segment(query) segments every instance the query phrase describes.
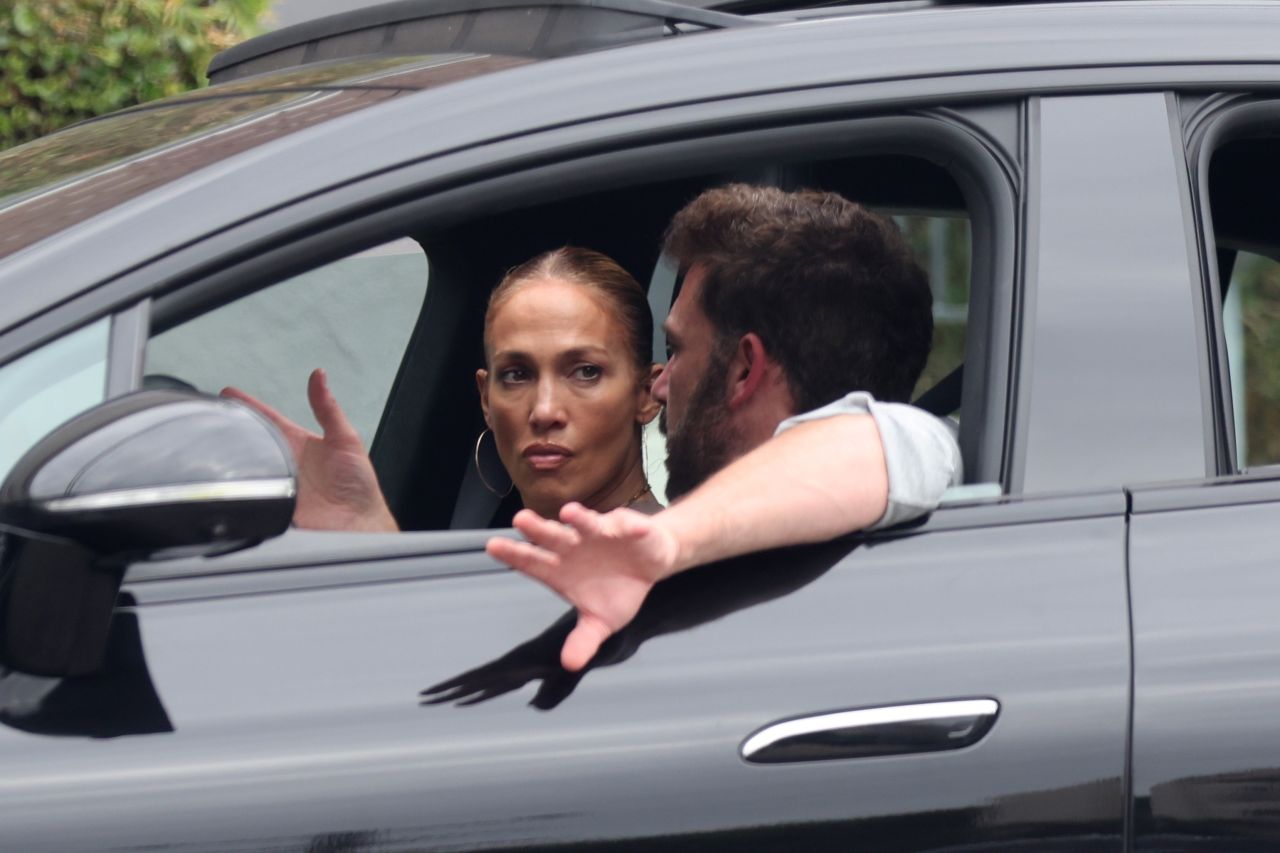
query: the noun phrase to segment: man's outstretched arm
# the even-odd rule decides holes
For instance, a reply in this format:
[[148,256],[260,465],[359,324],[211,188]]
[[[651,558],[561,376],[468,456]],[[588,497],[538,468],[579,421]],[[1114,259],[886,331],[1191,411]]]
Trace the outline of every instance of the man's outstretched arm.
[[586,665],[605,638],[631,621],[653,584],[690,567],[768,548],[822,541],[876,524],[885,514],[891,492],[884,448],[875,420],[869,415],[843,415],[800,423],[731,463],[681,500],[653,517],[622,508],[603,515],[570,503],[561,512],[562,525],[525,511],[516,516],[515,525],[529,542],[495,538],[488,542],[488,554],[547,584],[579,610],[579,621],[562,650],[562,664],[572,671]]
[[734,461],[654,519],[679,545],[672,568],[661,577],[695,566],[768,548],[822,541],[875,524],[885,514],[888,498],[888,479],[883,448],[874,420],[868,415],[847,415],[799,424]]

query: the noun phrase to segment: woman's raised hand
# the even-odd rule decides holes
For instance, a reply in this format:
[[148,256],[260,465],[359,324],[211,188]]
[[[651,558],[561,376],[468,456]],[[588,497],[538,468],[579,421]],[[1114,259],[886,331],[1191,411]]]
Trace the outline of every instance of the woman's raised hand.
[[299,425],[268,405],[233,387],[224,388],[221,395],[245,403],[272,421],[283,434],[293,454],[298,470],[298,496],[293,521],[300,528],[361,531],[397,531],[398,526],[386,503],[370,460],[356,431],[329,390],[324,370],[315,369],[308,380],[308,400],[323,433],[319,435]]

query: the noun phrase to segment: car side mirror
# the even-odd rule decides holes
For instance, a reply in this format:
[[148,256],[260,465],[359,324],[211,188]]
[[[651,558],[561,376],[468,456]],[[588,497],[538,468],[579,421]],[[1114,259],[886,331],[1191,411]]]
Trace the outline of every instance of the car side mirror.
[[58,427],[21,457],[0,488],[0,663],[20,671],[42,675],[79,675],[99,668],[121,578],[129,562],[152,557],[222,553],[276,536],[288,529],[296,498],[296,478],[291,453],[276,428],[250,409],[232,400],[171,391],[143,391],[106,401]]

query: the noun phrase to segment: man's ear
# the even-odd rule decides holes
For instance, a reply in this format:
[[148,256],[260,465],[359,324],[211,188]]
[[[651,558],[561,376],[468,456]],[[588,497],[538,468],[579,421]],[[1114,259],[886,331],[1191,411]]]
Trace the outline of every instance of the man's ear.
[[488,377],[488,370],[481,368],[476,371],[476,381],[483,415],[486,425],[491,428],[489,412]]
[[637,407],[637,421],[642,424],[648,424],[659,414],[662,405],[651,393],[653,385],[663,368],[661,364],[652,364],[642,381],[641,386],[637,393],[642,396]]
[[757,395],[769,378],[771,365],[769,356],[762,340],[757,333],[751,332],[742,336],[737,343],[733,357],[730,363],[728,404],[731,409],[739,408]]

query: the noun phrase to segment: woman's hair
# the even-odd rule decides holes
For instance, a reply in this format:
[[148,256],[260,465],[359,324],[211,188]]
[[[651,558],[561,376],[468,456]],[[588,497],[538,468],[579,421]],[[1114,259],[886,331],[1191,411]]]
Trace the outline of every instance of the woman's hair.
[[606,303],[625,330],[635,367],[640,373],[646,373],[652,363],[653,320],[644,291],[635,279],[616,262],[604,254],[588,249],[566,246],[537,256],[509,270],[490,296],[485,316],[484,329],[487,353],[491,324],[498,308],[523,282],[543,278],[558,278],[589,288],[604,296]]

